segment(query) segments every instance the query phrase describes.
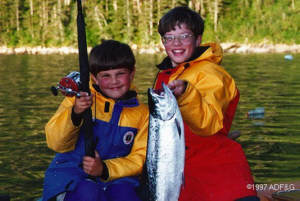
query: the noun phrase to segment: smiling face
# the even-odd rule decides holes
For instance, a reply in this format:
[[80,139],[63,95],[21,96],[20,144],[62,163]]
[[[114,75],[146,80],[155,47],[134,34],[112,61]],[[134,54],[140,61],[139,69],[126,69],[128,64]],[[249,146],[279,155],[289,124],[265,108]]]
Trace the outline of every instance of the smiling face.
[[[172,41],[167,42],[163,39],[163,43],[167,54],[171,60],[173,67],[176,67],[177,65],[186,61],[192,56],[196,47],[200,45],[201,41],[201,37],[200,35],[195,37],[193,33],[185,24],[181,24],[180,27],[176,24],[175,29],[165,33],[164,38],[174,37]],[[183,36],[191,36],[187,38]]]
[[99,72],[96,77],[92,75],[92,78],[94,82],[98,85],[102,93],[108,97],[109,97],[115,100],[122,98],[127,92],[130,88],[131,83],[134,77],[134,71],[130,71],[129,69],[125,68],[117,68],[119,69],[114,69],[110,70],[102,71]]

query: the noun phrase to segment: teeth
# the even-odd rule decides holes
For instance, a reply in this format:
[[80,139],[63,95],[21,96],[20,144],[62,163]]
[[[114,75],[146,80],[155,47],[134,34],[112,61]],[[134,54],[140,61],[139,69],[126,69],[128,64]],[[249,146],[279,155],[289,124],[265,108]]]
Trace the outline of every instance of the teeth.
[[183,53],[185,51],[183,50],[173,50],[174,53]]

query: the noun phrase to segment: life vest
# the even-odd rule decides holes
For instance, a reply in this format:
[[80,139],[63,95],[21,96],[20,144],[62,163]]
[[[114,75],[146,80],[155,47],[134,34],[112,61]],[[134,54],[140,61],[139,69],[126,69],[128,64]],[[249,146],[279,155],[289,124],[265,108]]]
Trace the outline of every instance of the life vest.
[[[130,153],[134,140],[135,136],[137,133],[137,128],[118,126],[120,115],[124,107],[134,107],[138,105],[136,97],[128,100],[118,101],[114,106],[112,117],[109,122],[102,121],[98,119],[95,119],[94,124],[94,141],[97,143],[96,148],[102,160],[122,157],[127,155]],[[82,160],[85,154],[84,147],[84,134],[81,129],[75,150],[64,153],[57,153],[55,157],[46,172],[45,176],[43,196],[43,201],[46,201],[62,192],[74,190],[79,181],[88,177],[88,176],[82,169]],[[102,181],[98,178],[95,180],[104,188],[115,183],[123,183],[130,184],[134,186],[139,186],[139,181],[137,177],[124,177],[107,182]]]
[[[185,183],[182,189],[179,201],[232,201],[243,197],[256,195],[255,189],[246,187],[254,183],[248,163],[241,146],[236,142],[227,137],[235,112],[239,99],[239,93],[237,89],[235,95],[229,102],[226,109],[223,112],[223,127],[215,133],[209,135],[201,136],[200,133],[194,133],[183,117],[184,123],[186,147],[185,168]],[[158,74],[153,88],[160,89],[163,82],[168,83],[175,79],[180,79],[186,68],[194,68],[202,66],[199,60],[198,66],[184,64],[180,65],[175,68],[163,68]],[[215,51],[210,48],[206,48],[198,58],[202,56],[204,65],[208,66],[211,59],[217,58],[211,54]],[[188,111],[193,112],[193,105],[191,104],[190,109],[185,108],[186,112]],[[200,114],[196,114],[193,118],[198,119]],[[197,84],[192,82],[188,84],[194,85]],[[185,76],[187,82],[191,81]],[[191,100],[192,103],[197,100]]]

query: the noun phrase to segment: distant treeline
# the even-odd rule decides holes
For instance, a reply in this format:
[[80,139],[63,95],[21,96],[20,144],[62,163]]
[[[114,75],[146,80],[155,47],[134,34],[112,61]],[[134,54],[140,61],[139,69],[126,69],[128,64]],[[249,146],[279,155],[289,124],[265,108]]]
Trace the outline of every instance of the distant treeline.
[[[205,26],[204,41],[234,42],[245,43],[275,43],[300,44],[300,1],[292,0],[84,0],[83,3],[87,35],[87,42],[90,47],[98,43],[103,39],[114,39],[132,44],[136,44],[140,46],[158,44],[160,39],[157,29],[158,22],[162,15],[175,6],[182,5],[188,6],[201,14],[205,20]],[[77,36],[76,23],[77,9],[75,0],[1,0],[0,7],[0,46],[16,47],[17,46],[77,46]]]

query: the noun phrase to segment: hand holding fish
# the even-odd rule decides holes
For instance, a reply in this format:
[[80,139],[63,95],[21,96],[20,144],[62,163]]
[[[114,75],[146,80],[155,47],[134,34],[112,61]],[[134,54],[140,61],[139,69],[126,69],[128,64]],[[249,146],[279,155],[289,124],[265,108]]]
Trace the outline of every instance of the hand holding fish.
[[187,86],[187,82],[183,80],[176,80],[172,81],[167,85],[171,90],[176,97],[182,95],[185,91]]
[[83,159],[83,168],[84,172],[88,174],[88,175],[95,176],[101,176],[103,172],[103,163],[97,151],[95,151],[95,158],[89,156],[85,156]]
[[76,97],[75,100],[74,111],[76,114],[80,114],[86,110],[87,108],[91,107],[91,106],[93,102],[93,95],[88,95],[88,93],[86,92],[80,92],[80,97]]

